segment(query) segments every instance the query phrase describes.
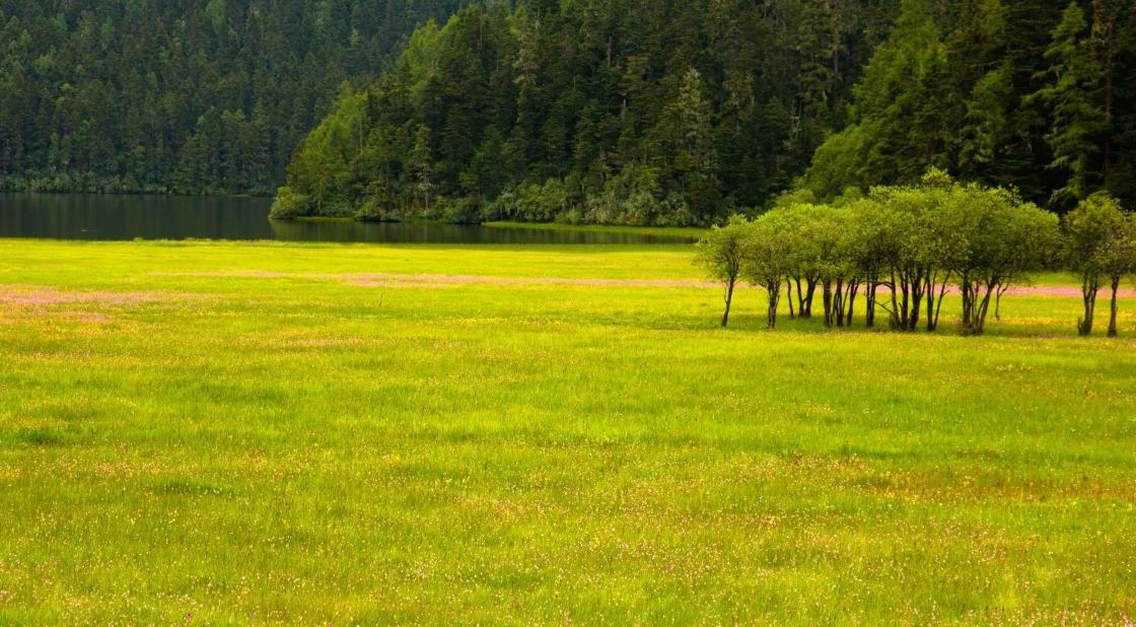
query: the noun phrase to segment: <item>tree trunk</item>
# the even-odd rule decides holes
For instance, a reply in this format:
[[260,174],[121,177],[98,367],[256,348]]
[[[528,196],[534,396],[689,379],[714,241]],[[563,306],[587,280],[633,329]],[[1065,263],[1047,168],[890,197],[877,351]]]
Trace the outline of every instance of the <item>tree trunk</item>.
[[855,301],[860,287],[860,282],[857,280],[850,283],[848,290],[848,295],[846,299],[846,326],[851,327],[853,322]]
[[1091,335],[1093,328],[1095,309],[1095,303],[1099,286],[1099,280],[1097,276],[1092,274],[1086,274],[1083,279],[1083,283],[1082,287],[1084,311],[1083,317],[1078,322],[1078,332],[1083,337]]
[[996,321],[1001,321],[1000,308],[1000,303],[1003,295],[1007,292],[1009,288],[1009,284],[1008,283],[999,287],[996,297],[995,304],[995,317]]
[[[890,289],[892,304],[891,313],[892,325],[894,328],[902,330],[906,327],[907,319],[907,295],[906,282],[897,282],[894,269],[891,274],[892,280]],[[902,288],[902,309],[898,296]]]
[[943,283],[940,285],[938,294],[935,298],[936,302],[934,310],[934,330],[937,330],[941,315],[942,304],[948,288],[949,275],[943,279]]
[[814,277],[806,278],[807,282],[807,292],[803,317],[807,319],[812,319],[812,307],[818,283],[818,279]]
[[937,325],[934,315],[935,293],[934,289],[935,285],[934,278],[930,274],[926,280],[925,291],[928,293],[926,317],[926,332],[935,332]]
[[735,289],[736,279],[731,279],[727,282],[727,286],[725,298],[725,311],[721,323],[722,328],[726,328],[728,325],[732,301],[732,297]]
[[870,279],[866,294],[866,304],[865,323],[868,328],[875,328],[876,304],[878,285],[878,281],[875,279]]
[[974,300],[972,294],[970,283],[963,283],[961,287],[962,309],[962,321],[961,325],[964,331],[969,331],[972,327],[974,305],[973,307]]
[[806,314],[806,301],[801,280],[798,276],[795,280],[797,294],[798,304],[797,314],[799,318],[804,319],[808,317]]
[[769,329],[775,329],[776,327],[779,301],[780,297],[780,282],[767,285],[767,291],[769,298],[767,317],[767,325]]
[[833,325],[833,310],[832,312],[833,300],[832,285],[831,281],[827,279],[823,281],[823,294],[824,316],[824,326],[830,329]]
[[986,290],[981,303],[978,307],[975,318],[976,319],[974,331],[975,336],[984,334],[985,321],[989,310],[989,305],[997,285],[996,283],[986,285]]
[[841,328],[844,326],[845,292],[844,279],[842,278],[836,282],[833,300],[833,316],[836,326]]
[[791,278],[787,277],[786,276],[787,299],[789,310],[790,319],[796,319],[796,314],[793,303],[792,282]]
[[924,280],[920,271],[911,282],[911,304],[909,316],[909,322],[907,330],[912,331],[917,331],[918,329],[922,306],[922,301],[925,296],[924,287]]
[[970,285],[968,277],[965,274],[960,282],[960,294],[962,301],[962,327],[969,330],[971,321],[971,310]]
[[1121,277],[1113,275],[1111,283],[1111,294],[1110,317],[1108,332],[1108,337],[1114,338],[1118,336],[1117,320],[1118,314],[1118,291]]

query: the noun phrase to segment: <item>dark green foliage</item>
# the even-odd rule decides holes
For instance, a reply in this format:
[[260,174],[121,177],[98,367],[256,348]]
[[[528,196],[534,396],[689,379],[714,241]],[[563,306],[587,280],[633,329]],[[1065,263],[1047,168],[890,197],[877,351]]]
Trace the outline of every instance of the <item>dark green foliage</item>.
[[1107,127],[1107,117],[1102,93],[1103,65],[1097,51],[1090,48],[1088,26],[1083,9],[1075,2],[1070,2],[1063,14],[1061,22],[1053,33],[1053,39],[1044,55],[1051,65],[1045,74],[1046,84],[1026,101],[1039,100],[1050,110],[1052,123],[1046,138],[1053,152],[1053,160],[1049,167],[1059,169],[1069,174],[1066,184],[1054,192],[1056,200],[1085,198],[1090,187],[1099,187],[1100,183],[1092,179],[1098,173],[1094,167]]
[[1095,191],[1106,189],[1126,202],[1136,201],[1136,30],[1136,5],[1127,0],[1075,0],[1066,4],[1049,0],[903,0],[901,14],[887,41],[876,49],[858,87],[849,126],[822,144],[801,183],[819,199],[832,199],[850,185],[865,191],[872,185],[915,182],[929,166],[943,168],[967,180],[1016,187],[1028,199],[1064,211]]
[[852,0],[795,0],[756,4],[749,1],[587,0],[580,2],[522,2],[512,11],[495,2],[463,9],[442,28],[429,23],[418,30],[396,66],[363,91],[342,96],[338,106],[306,140],[289,169],[289,187],[313,198],[312,213],[350,215],[375,204],[376,193],[397,216],[451,219],[499,219],[669,225],[716,224],[743,207],[761,206],[791,185],[829,131],[842,127],[852,88],[871,49],[885,34],[896,3]]
[[[468,3],[461,0],[193,0],[187,3],[123,0],[0,0],[0,189],[270,193],[284,181],[306,201],[304,212],[382,220],[428,217],[474,220],[490,217],[634,224],[710,224],[750,207],[764,207],[799,181],[815,200],[828,201],[853,188],[914,183],[930,167],[942,168],[964,180],[1016,188],[1024,198],[1063,211],[1102,188],[1128,205],[1136,201],[1136,5],[1129,0],[713,0],[583,0],[570,2],[482,0],[439,27],[435,22]],[[406,43],[397,63],[389,54]]]
[[270,215],[271,219],[286,220],[310,214],[311,210],[311,199],[305,195],[296,193],[289,187],[284,186],[279,189],[270,211]]
[[361,85],[377,74],[406,33],[426,18],[447,16],[462,3],[457,0],[277,0],[192,0],[187,2],[108,0],[0,0],[0,189],[68,191],[215,193],[271,193],[281,182],[285,167],[301,139],[328,110],[339,85],[348,79]]

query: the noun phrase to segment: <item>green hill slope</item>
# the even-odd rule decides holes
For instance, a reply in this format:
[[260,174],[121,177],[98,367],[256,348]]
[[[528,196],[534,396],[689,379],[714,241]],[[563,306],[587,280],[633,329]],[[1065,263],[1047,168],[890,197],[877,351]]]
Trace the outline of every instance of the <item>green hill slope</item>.
[[458,0],[192,0],[184,2],[109,0],[0,0],[0,189],[66,191],[144,191],[190,193],[271,193],[282,182],[285,167],[299,141],[327,112],[344,80],[366,85],[385,66],[408,32],[425,19],[448,16],[463,3]]

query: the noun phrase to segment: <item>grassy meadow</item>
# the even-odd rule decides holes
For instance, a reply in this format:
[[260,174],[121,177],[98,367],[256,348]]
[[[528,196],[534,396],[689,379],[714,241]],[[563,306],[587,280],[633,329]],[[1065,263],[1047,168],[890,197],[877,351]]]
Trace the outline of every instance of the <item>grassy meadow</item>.
[[[386,246],[249,243],[78,243],[0,239],[0,623],[636,623],[1122,623],[1136,619],[1136,299],[1123,301],[1120,340],[1074,337],[1079,300],[1065,296],[1011,295],[985,338],[958,337],[952,330],[957,301],[947,302],[941,333],[904,335],[863,330],[824,332],[819,321],[784,321],[776,332],[764,331],[764,297],[754,288],[739,293],[731,329],[719,329],[721,291],[703,286],[689,246]],[[1046,276],[1042,285],[1072,284],[1070,277]]]

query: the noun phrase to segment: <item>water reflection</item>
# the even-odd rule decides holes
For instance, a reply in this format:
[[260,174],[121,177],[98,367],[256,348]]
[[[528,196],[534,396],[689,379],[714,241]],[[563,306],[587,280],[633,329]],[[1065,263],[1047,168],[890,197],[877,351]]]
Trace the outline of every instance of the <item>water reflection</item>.
[[271,200],[262,198],[141,196],[68,194],[0,194],[0,237],[42,238],[83,240],[184,239],[257,240],[400,243],[583,244],[636,244],[689,242],[689,238],[626,233],[464,226],[428,223],[398,224],[367,224],[351,222],[275,222],[266,219]]

